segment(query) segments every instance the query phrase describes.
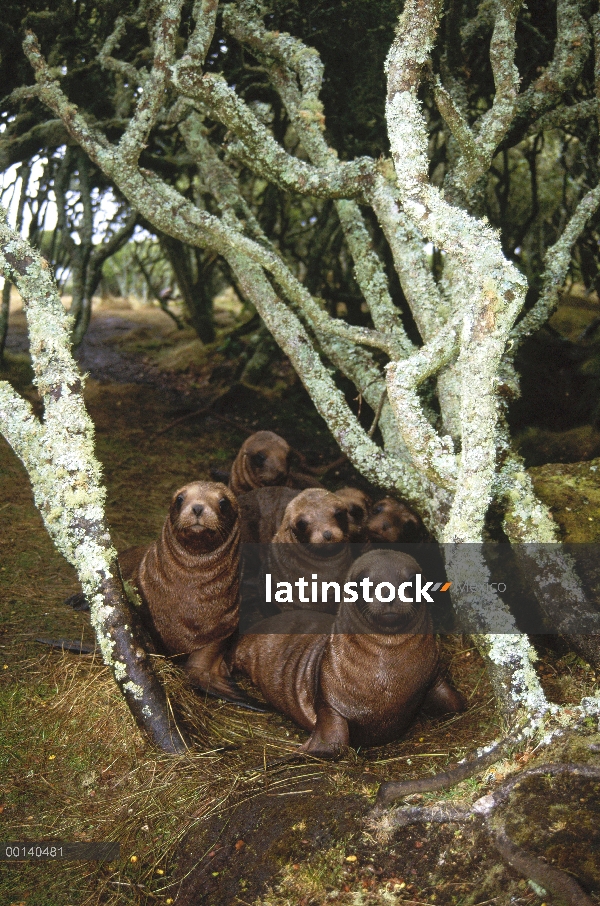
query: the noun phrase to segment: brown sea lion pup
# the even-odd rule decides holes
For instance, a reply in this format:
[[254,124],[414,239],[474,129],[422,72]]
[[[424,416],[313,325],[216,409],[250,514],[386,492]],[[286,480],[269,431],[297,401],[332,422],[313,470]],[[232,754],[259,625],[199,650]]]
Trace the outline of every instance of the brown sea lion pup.
[[282,521],[268,548],[265,569],[272,577],[272,587],[276,590],[278,582],[285,582],[292,586],[292,594],[275,594],[276,607],[281,610],[307,609],[336,614],[339,604],[332,592],[314,603],[312,597],[299,591],[294,584],[299,577],[307,577],[309,581],[313,573],[318,575],[321,581],[341,581],[353,559],[349,545],[351,539],[347,504],[335,494],[323,489],[307,489],[293,498],[286,508]]
[[224,484],[197,481],[186,485],[175,492],[159,539],[146,547],[130,549],[119,556],[123,578],[133,580],[148,614],[152,635],[168,655],[187,654],[188,658],[184,668],[192,685],[230,700],[244,701],[243,695],[230,678],[224,657],[228,641],[237,628],[239,616],[239,516],[236,498]]
[[423,540],[425,532],[422,522],[406,505],[390,497],[385,497],[375,503],[371,511],[366,527],[367,538],[374,543],[414,542]]
[[229,480],[229,488],[237,495],[265,486],[283,486],[288,484],[291,453],[291,448],[283,438],[271,431],[258,431],[247,438],[240,449],[232,467]]
[[348,506],[350,534],[352,543],[362,543],[367,540],[366,527],[367,522],[372,503],[371,498],[364,492],[356,488],[350,487],[344,487],[335,491],[336,496],[344,500]]
[[[398,590],[403,583],[412,583],[421,569],[413,558],[401,552],[376,550],[363,555],[349,569],[346,580],[356,583],[357,601],[344,601],[335,619],[319,613],[301,612],[279,614],[259,623],[247,634],[239,638],[231,655],[232,667],[247,675],[274,707],[288,716],[312,735],[298,750],[320,757],[335,757],[348,745],[380,745],[397,738],[403,733],[422,705],[442,713],[463,711],[466,706],[465,698],[441,676],[437,644],[432,632],[431,619],[425,603],[405,603],[396,594],[393,600],[383,603],[376,599],[374,592],[380,583],[388,583]],[[367,577],[373,584],[369,594],[361,583]],[[417,597],[408,586],[404,586],[405,597]],[[385,587],[380,593],[383,598],[390,594]]]
[[[251,549],[244,562],[244,578],[271,575],[273,589],[280,582],[294,583],[299,576],[310,576],[315,571],[325,580],[338,580],[343,577],[352,559],[349,543],[351,539],[348,521],[348,507],[342,499],[324,489],[308,489],[301,492],[283,488],[262,488],[241,496],[239,500],[242,528],[242,541],[260,543],[260,549]],[[337,606],[333,599],[315,605],[301,600],[301,596],[296,592],[289,601],[273,600],[270,607],[261,607],[263,613],[309,607],[335,614]]]

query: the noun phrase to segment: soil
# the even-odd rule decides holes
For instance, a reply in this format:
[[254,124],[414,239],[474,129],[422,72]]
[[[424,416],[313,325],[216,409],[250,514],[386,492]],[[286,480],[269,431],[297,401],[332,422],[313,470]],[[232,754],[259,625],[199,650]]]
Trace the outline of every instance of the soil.
[[[41,648],[36,637],[93,639],[86,616],[67,609],[62,601],[78,589],[75,573],[53,549],[33,504],[26,474],[4,441],[0,439],[0,660],[0,697],[5,738],[0,755],[6,771],[0,792],[3,839],[34,839],[62,832],[65,839],[116,839],[122,841],[122,862],[110,867],[85,862],[68,872],[44,866],[10,866],[0,878],[0,906],[175,903],[179,906],[354,904],[427,904],[460,906],[550,903],[503,863],[477,824],[407,827],[385,838],[365,820],[380,781],[432,774],[447,767],[501,733],[484,667],[476,651],[459,638],[445,638],[442,657],[455,683],[469,698],[469,711],[443,722],[421,714],[404,738],[388,746],[350,753],[339,762],[265,767],[264,762],[306,738],[292,723],[273,713],[250,715],[215,702],[192,704],[206,728],[200,755],[175,766],[148,750],[98,661]],[[109,525],[117,549],[148,542],[158,535],[173,489],[194,478],[208,479],[211,465],[227,469],[248,432],[260,428],[279,432],[316,467],[335,461],[340,451],[301,386],[279,363],[286,380],[262,392],[236,383],[237,360],[223,341],[207,352],[156,308],[138,311],[113,306],[95,311],[89,331],[77,355],[87,373],[86,402],[96,427],[97,454],[104,467]],[[577,875],[588,890],[600,896],[597,850],[598,811],[591,790],[575,786],[552,794],[569,818],[569,839],[548,835],[549,819],[535,806],[526,807],[532,837],[540,850]],[[555,701],[574,702],[593,689],[594,675],[573,655],[547,648],[538,666],[542,681]],[[11,314],[6,376],[34,402],[23,313]],[[469,802],[483,794],[499,779],[491,774],[482,780],[465,782],[452,795]],[[331,471],[325,482],[332,488],[351,482],[367,487],[347,463]],[[164,347],[179,364],[177,370],[164,371]],[[106,728],[101,732],[98,712],[101,690]],[[180,704],[176,683],[171,690],[175,710]],[[57,750],[65,762],[49,761]]]

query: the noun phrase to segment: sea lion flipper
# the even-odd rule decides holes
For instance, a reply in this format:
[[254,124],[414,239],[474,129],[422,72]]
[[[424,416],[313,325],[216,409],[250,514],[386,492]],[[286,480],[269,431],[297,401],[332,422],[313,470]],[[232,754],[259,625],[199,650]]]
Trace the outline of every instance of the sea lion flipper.
[[314,729],[308,740],[300,746],[299,750],[314,757],[326,759],[337,759],[349,745],[349,728],[347,720],[329,705],[323,702],[316,705],[317,720]]
[[225,701],[246,709],[261,713],[266,713],[271,710],[264,704],[246,694],[233,680],[220,677],[211,676],[207,682],[191,682],[192,687],[208,695]]
[[447,680],[440,676],[429,690],[423,704],[424,709],[437,715],[462,712],[467,709],[468,703],[464,696],[450,684]]

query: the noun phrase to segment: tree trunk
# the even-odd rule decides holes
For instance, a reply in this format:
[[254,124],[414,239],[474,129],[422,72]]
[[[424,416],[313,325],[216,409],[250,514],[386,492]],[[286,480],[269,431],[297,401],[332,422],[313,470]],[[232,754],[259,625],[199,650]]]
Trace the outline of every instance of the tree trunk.
[[84,593],[90,603],[91,619],[104,663],[109,666],[138,724],[161,750],[170,753],[183,753],[186,749],[185,739],[170,718],[165,694],[153,670],[136,629],[137,617],[125,593],[104,515],[105,490],[100,483],[101,468],[93,453],[93,427],[85,408],[82,393],[82,380],[70,352],[69,325],[46,261],[25,241],[10,229],[4,219],[0,224],[0,264],[7,280],[13,280],[25,303],[35,381],[44,403],[44,422],[35,417],[29,404],[17,394],[7,382],[0,382],[0,429],[15,452],[23,461],[31,480],[35,501],[49,533],[58,549],[77,570]]

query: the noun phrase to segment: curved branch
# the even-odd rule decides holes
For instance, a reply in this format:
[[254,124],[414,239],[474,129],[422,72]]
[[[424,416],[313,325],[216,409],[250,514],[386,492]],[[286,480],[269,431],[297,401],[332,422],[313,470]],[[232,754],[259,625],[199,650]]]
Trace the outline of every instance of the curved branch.
[[164,95],[169,77],[169,68],[174,58],[182,8],[184,0],[163,0],[162,7],[155,28],[154,46],[155,50],[152,69],[148,77],[143,83],[142,95],[137,104],[134,113],[119,142],[118,154],[122,162],[132,164],[137,163],[164,103]]
[[448,364],[456,354],[459,344],[459,335],[462,315],[446,327],[441,328],[421,349],[408,359],[386,366],[388,394],[398,427],[415,463],[422,472],[442,487],[452,490],[456,485],[457,471],[457,461],[451,436],[440,437],[425,417],[421,402],[416,391],[419,384]]
[[523,302],[526,287],[524,278],[504,257],[497,235],[481,222],[445,202],[437,189],[429,185],[426,129],[417,94],[421,73],[433,44],[442,7],[440,0],[409,0],[400,19],[397,34],[388,57],[388,94],[386,113],[393,156],[404,209],[436,246],[456,258],[466,273],[472,295],[471,310],[465,315],[459,361],[462,382],[461,413],[463,448],[455,498],[444,538],[448,541],[475,541],[479,539],[491,497],[491,487],[495,469],[495,434],[498,415],[495,394],[496,374],[510,328]]
[[536,303],[514,328],[509,338],[513,341],[508,355],[512,359],[522,341],[541,327],[553,313],[558,303],[560,291],[564,285],[571,261],[571,250],[600,206],[600,183],[582,198],[562,234],[555,244],[548,249],[544,257],[545,269],[540,297]]
[[506,138],[511,145],[517,142],[521,133],[525,134],[532,123],[557,105],[568,91],[576,84],[590,52],[591,45],[588,27],[581,10],[582,4],[581,0],[557,0],[557,36],[552,61],[535,81],[519,96],[513,122]]
[[[230,5],[224,13],[224,22],[230,34],[253,50],[259,59],[276,64],[269,66],[270,78],[280,95],[301,142],[314,164],[329,172],[338,169],[340,165],[334,152],[327,144],[323,135],[321,116],[322,106],[319,97],[322,75],[322,65],[317,52],[291,36],[267,31],[259,19],[252,17],[252,11],[244,13],[245,3],[238,9]],[[336,208],[355,267],[355,275],[377,329],[389,335],[393,341],[393,358],[402,358],[413,350],[389,291],[387,277],[382,263],[375,249],[358,204],[350,200],[337,200]],[[363,187],[368,201],[372,203],[371,194],[380,177],[377,172],[373,181]],[[404,267],[402,276],[408,277],[408,268]],[[413,295],[409,291],[408,298],[413,302]]]
[[364,158],[348,163],[338,163],[335,168],[327,170],[314,167],[288,154],[222,76],[199,72],[195,63],[184,57],[173,68],[172,76],[175,87],[185,96],[206,106],[211,116],[221,122],[235,133],[242,142],[242,146],[235,146],[235,152],[251,170],[288,191],[327,198],[347,198],[362,197],[365,189],[373,177],[374,165],[370,159]]

